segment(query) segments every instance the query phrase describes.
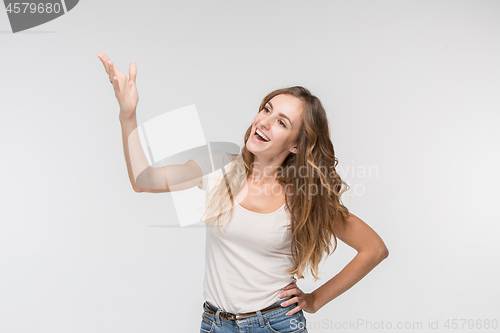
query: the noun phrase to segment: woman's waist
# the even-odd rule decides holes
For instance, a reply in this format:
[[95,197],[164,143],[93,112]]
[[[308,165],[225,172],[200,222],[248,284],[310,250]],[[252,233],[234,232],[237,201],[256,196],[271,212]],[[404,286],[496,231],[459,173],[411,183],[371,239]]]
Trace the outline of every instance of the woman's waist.
[[287,285],[295,281],[296,280],[291,280],[270,289],[264,287],[251,289],[246,286],[242,286],[241,288],[231,287],[219,287],[213,286],[207,281],[204,286],[204,293],[205,301],[211,302],[215,306],[227,312],[236,314],[239,313],[245,313],[263,309],[285,299],[280,297],[279,295]]

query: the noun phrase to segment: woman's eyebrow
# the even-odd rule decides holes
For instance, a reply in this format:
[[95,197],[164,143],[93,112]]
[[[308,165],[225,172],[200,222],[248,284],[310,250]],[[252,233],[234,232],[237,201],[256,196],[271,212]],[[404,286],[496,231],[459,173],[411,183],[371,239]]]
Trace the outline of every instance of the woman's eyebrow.
[[[289,118],[284,114],[283,113],[279,113],[279,115],[286,119],[290,124],[293,129],[293,125]],[[268,104],[270,105],[272,111],[273,107],[272,104],[269,100]]]

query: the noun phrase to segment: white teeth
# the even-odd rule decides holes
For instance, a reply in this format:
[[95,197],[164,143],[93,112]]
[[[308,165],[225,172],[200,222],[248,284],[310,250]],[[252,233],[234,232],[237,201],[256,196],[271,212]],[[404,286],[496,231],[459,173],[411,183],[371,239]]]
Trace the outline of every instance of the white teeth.
[[261,132],[257,129],[256,132],[259,136],[261,136],[265,141],[269,141],[269,139]]

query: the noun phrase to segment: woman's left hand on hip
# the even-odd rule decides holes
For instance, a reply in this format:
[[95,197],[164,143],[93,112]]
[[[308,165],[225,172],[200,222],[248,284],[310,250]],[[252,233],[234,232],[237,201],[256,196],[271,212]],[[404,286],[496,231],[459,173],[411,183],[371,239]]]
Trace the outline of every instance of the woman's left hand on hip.
[[314,306],[314,298],[312,294],[308,293],[303,293],[297,286],[295,282],[286,286],[280,294],[279,294],[282,299],[288,296],[295,296],[281,303],[282,307],[288,306],[294,303],[298,303],[296,307],[288,312],[287,311],[287,315],[291,315],[301,310],[310,313],[315,313]]

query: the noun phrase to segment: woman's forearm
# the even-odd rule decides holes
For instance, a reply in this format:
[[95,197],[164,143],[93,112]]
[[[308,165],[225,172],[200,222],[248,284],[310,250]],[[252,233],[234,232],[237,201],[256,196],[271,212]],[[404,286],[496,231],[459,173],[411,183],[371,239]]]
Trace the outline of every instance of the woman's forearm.
[[314,299],[314,307],[316,311],[349,289],[358,282],[365,276],[384,259],[387,257],[385,250],[379,253],[369,252],[360,252],[336,275],[324,284],[312,292]]
[[141,191],[142,187],[140,186],[141,182],[139,180],[139,186],[137,183],[138,176],[150,167],[148,160],[142,148],[140,141],[136,117],[136,113],[134,111],[133,116],[126,118],[121,116],[119,117],[122,130],[122,138],[125,158],[130,182],[131,182],[133,189],[137,192]]

